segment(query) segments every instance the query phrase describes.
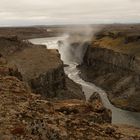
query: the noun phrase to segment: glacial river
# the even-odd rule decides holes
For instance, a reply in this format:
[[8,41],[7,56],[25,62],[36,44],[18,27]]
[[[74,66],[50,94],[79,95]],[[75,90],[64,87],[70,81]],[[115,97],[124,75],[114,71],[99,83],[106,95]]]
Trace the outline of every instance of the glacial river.
[[79,75],[80,71],[77,68],[78,63],[73,60],[68,58],[69,56],[70,58],[69,51],[70,48],[67,48],[67,46],[64,46],[69,44],[65,44],[65,45],[60,47],[58,44],[58,41],[65,41],[66,38],[64,37],[51,37],[49,38],[43,38],[31,39],[30,41],[35,44],[42,44],[46,45],[48,49],[58,49],[60,54],[61,54],[61,59],[62,59],[64,63],[70,65],[67,67],[65,67],[65,72],[68,76],[71,79],[77,83],[81,85],[87,99],[91,96],[93,92],[97,92],[99,93],[103,103],[105,107],[111,110],[112,112],[112,124],[123,124],[132,125],[138,127],[140,127],[140,113],[137,113],[123,110],[112,105],[108,99],[106,94],[105,91],[100,88],[96,86],[92,83],[86,82],[79,77]]

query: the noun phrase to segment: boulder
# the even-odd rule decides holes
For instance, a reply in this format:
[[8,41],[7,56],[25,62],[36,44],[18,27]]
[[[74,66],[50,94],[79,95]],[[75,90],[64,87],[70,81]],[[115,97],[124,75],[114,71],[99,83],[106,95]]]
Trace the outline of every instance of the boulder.
[[100,97],[99,93],[95,92],[94,92],[89,99],[89,101],[92,105],[95,112],[100,113],[102,114],[103,118],[103,120],[105,120],[110,123],[111,123],[112,119],[112,115],[111,110],[105,108]]

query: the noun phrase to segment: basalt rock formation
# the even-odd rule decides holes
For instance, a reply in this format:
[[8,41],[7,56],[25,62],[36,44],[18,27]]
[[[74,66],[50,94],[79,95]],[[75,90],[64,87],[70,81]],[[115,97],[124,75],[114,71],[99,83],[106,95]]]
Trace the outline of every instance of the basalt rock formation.
[[[34,45],[27,41],[23,41],[19,39],[16,37],[11,36],[13,37],[8,36],[10,37],[0,37],[0,52],[8,61],[8,65],[15,66],[17,67],[22,76],[22,80],[29,86],[32,91],[38,94],[42,94],[44,96],[48,98],[54,98],[65,99],[72,98],[85,100],[85,97],[80,86],[73,82],[74,81],[67,80],[65,79],[69,79],[65,76],[63,63],[60,58],[60,56],[57,50],[48,50],[47,51],[46,46],[40,45]],[[71,85],[71,88],[67,87]]]
[[[94,140],[98,139],[111,140],[118,140],[116,139],[125,140],[123,139],[132,140],[136,140],[140,139],[140,130],[136,128],[125,126],[114,126],[110,124],[109,120],[104,118],[104,111],[98,110],[94,108],[93,103],[98,105],[98,102],[94,103],[93,99],[97,99],[92,97],[92,103],[87,102],[79,100],[70,100],[56,101],[50,102],[52,101],[45,100],[43,96],[32,93],[28,88],[25,83],[21,81],[17,78],[9,75],[9,73],[0,71],[0,98],[1,102],[0,107],[0,140],[27,140],[31,139],[36,140],[66,140],[64,139],[73,140],[78,140],[76,139],[85,140]],[[2,67],[8,69],[3,64]],[[133,134],[130,132],[134,132]]]
[[[106,30],[101,32],[95,36],[92,42],[90,43],[88,48],[84,57],[83,63],[81,67],[82,74],[80,75],[86,80],[92,82],[106,90],[109,98],[112,103],[116,106],[125,109],[133,111],[137,111],[140,112],[140,59],[139,54],[140,50],[139,41],[139,36],[135,37],[135,31],[130,29],[129,33],[122,29],[122,31],[115,29],[113,31],[109,29]],[[133,32],[133,37],[132,35]]]

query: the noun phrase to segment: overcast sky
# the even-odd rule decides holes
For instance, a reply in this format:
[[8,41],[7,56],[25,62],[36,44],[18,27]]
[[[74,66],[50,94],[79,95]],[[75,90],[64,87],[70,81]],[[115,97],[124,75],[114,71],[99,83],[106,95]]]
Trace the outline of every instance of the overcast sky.
[[0,26],[15,25],[35,25],[42,24],[40,25],[47,24],[72,24],[79,23],[79,24],[94,23],[136,23],[140,22],[140,0],[0,0]]

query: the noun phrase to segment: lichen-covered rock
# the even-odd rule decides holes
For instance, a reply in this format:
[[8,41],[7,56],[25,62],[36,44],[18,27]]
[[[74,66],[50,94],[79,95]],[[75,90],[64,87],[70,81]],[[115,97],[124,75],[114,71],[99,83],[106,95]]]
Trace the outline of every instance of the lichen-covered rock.
[[17,77],[18,79],[22,80],[22,76],[20,72],[19,72],[17,67],[14,65],[9,65],[7,61],[4,57],[0,57],[0,76],[7,76],[8,75]]
[[[96,92],[94,92],[89,99],[89,102],[93,104],[92,105],[94,106],[95,111],[100,112],[102,112],[106,110],[104,106],[103,105],[102,101],[99,94]],[[111,118],[111,114],[110,116],[111,113],[109,113],[110,117],[109,118]],[[110,120],[111,120],[112,119],[110,119]]]
[[[102,113],[94,111],[94,106],[90,103],[84,101],[76,100],[68,100],[51,102],[46,100],[39,95],[34,94],[30,92],[23,82],[22,82],[15,77],[11,76],[0,76],[0,98],[1,102],[0,107],[0,139],[3,140],[27,140],[31,139],[36,140],[53,140],[55,139],[60,140],[71,139],[75,140],[79,139],[84,140],[106,139],[107,140],[126,139],[130,139],[134,140],[140,138],[140,130],[138,129],[129,127],[129,130],[127,130],[127,127],[117,126],[113,126],[104,119]],[[136,134],[131,134],[134,130]],[[123,132],[120,130],[123,129]],[[127,132],[131,132],[128,134]]]
[[101,113],[103,118],[101,119],[104,120],[107,122],[111,123],[112,119],[112,114],[110,110],[105,108],[103,104],[99,94],[96,92],[94,92],[89,99],[89,101],[92,105],[94,109],[95,112],[100,113]]

